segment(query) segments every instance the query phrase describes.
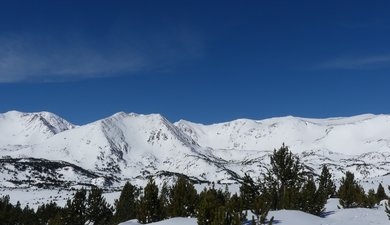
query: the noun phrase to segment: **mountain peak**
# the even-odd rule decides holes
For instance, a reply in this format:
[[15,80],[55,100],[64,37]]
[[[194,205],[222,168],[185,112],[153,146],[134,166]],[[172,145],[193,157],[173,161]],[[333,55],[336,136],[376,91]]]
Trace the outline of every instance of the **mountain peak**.
[[29,113],[21,112],[13,110],[14,111],[9,111],[0,115],[0,145],[7,146],[12,149],[16,147],[17,148],[23,147],[24,145],[35,144],[39,143],[54,135],[67,130],[77,127],[60,117],[52,113],[48,112],[41,112]]

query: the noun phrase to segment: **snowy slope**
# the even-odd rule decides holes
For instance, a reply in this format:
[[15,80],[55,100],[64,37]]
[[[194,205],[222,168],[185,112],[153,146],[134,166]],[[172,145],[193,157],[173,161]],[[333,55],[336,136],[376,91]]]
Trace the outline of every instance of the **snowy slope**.
[[[274,221],[273,224],[282,225],[352,225],[385,225],[390,223],[384,211],[384,207],[382,206],[372,209],[359,208],[349,209],[338,209],[337,207],[338,199],[330,199],[326,207],[325,217],[320,217],[294,210],[282,210],[269,212],[268,218],[274,217]],[[196,225],[197,223],[196,218],[174,218],[154,223],[150,225]],[[141,225],[136,220],[133,220],[119,224],[122,225]],[[250,222],[246,223],[250,225]]]
[[16,111],[10,111],[0,115],[0,151],[10,151],[32,145],[40,143],[60,132],[74,128],[75,126],[65,120],[54,114],[48,112],[28,113],[24,113]]
[[217,149],[252,150],[272,150],[285,142],[293,152],[298,153],[313,150],[323,150],[352,155],[357,155],[369,152],[389,152],[390,148],[390,116],[386,115],[374,115],[368,114],[346,118],[310,119],[289,116],[289,117],[274,118],[263,120],[255,120],[241,119],[225,123],[209,125],[198,124],[182,120],[174,124],[190,136],[202,146]]
[[[140,176],[144,177],[148,175],[157,175],[167,171],[171,173],[183,173],[187,175],[195,177],[201,180],[213,180],[215,175],[216,167],[212,164],[200,154],[201,148],[185,134],[159,114],[145,115],[118,113],[110,117],[82,126],[62,132],[46,140],[45,142],[12,152],[9,155],[13,157],[27,157],[44,158],[52,160],[63,160],[77,165],[89,170],[93,170],[112,175],[121,178],[130,178],[134,179]],[[226,172],[222,172],[222,177]]]
[[[174,124],[202,146],[213,150],[213,154],[228,160],[241,160],[241,162],[260,162],[267,163],[268,156],[274,148],[278,148],[284,143],[289,146],[290,150],[300,156],[305,164],[311,167],[318,173],[322,165],[327,164],[339,179],[347,170],[356,173],[357,178],[363,178],[381,176],[390,172],[390,166],[389,162],[390,156],[390,116],[366,114],[347,118],[311,119],[287,116],[289,117],[274,118],[262,120],[255,120],[241,119],[225,123],[206,125],[198,124],[182,120]],[[254,174],[259,171],[253,166]],[[248,168],[249,173],[252,168]]]
[[[50,113],[22,113],[13,111],[0,115],[0,157],[25,158],[40,158],[57,161],[63,161],[100,175],[103,183],[107,177],[119,181],[126,179],[142,180],[150,175],[162,178],[171,176],[178,173],[187,175],[200,181],[231,183],[246,172],[256,177],[267,167],[272,150],[280,147],[283,142],[287,144],[293,152],[299,155],[304,163],[315,173],[319,173],[322,165],[327,164],[338,179],[348,170],[354,172],[358,179],[374,179],[390,173],[390,116],[369,114],[346,118],[310,119],[295,117],[287,117],[258,120],[241,119],[225,123],[209,125],[197,124],[182,120],[174,124],[159,114],[145,115],[121,112],[104,119],[81,126],[75,126]],[[0,174],[0,179],[8,180],[11,174]],[[86,180],[86,178],[69,177],[70,180]],[[12,171],[12,177],[18,176]],[[24,177],[25,170],[20,176]],[[0,173],[6,173],[5,169]]]

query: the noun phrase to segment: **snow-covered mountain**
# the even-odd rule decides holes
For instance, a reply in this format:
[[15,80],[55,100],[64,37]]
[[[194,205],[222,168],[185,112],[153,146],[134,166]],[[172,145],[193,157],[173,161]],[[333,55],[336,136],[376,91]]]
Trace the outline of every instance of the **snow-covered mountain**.
[[241,119],[225,123],[207,125],[197,124],[182,120],[174,124],[178,127],[202,146],[209,147],[215,149],[250,150],[271,150],[285,142],[293,152],[298,153],[310,150],[323,150],[352,155],[356,155],[371,152],[389,152],[390,148],[390,116],[386,115],[377,115],[367,114],[358,116],[346,118],[314,119],[310,119],[294,117],[286,117],[261,120],[255,120]]
[[198,124],[182,120],[174,124],[201,146],[213,149],[221,157],[231,154],[244,156],[249,151],[256,152],[256,155],[271,151],[286,142],[291,151],[299,155],[307,165],[318,171],[322,164],[327,164],[332,168],[337,177],[341,177],[346,170],[354,172],[358,178],[381,176],[390,173],[390,115],[378,115],[366,114],[357,116],[322,119],[313,119],[294,117],[290,116],[286,117],[257,120],[240,119],[229,122],[209,125]]
[[5,151],[10,151],[40,143],[60,132],[74,128],[76,126],[52,113],[47,112],[29,113],[25,113],[14,111],[10,111],[0,115],[0,150]]
[[51,179],[64,182],[63,170],[80,171],[75,173],[71,183],[99,183],[110,184],[114,181],[143,179],[148,176],[168,177],[174,174],[184,174],[200,181],[231,182],[246,172],[258,176],[268,164],[269,156],[273,149],[278,148],[284,143],[295,153],[301,156],[303,162],[317,173],[323,164],[328,164],[338,178],[347,170],[355,172],[358,178],[371,178],[385,175],[390,172],[390,116],[369,114],[345,118],[311,119],[292,117],[273,118],[264,120],[255,120],[241,119],[221,124],[204,125],[182,120],[173,124],[160,114],[143,115],[121,112],[104,119],[81,126],[75,126],[63,119],[50,113],[22,113],[13,111],[0,115],[0,154],[3,158],[1,162],[3,167],[0,171],[0,185],[6,186],[1,180],[8,181],[12,170],[14,182],[17,177],[18,168],[25,168],[22,177],[31,177],[37,161],[35,159],[43,160],[42,166],[50,171]]

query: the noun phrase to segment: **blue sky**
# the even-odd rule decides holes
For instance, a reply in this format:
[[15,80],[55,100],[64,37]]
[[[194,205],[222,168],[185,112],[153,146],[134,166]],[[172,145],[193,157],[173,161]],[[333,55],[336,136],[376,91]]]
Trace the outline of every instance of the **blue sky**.
[[316,118],[353,115],[365,113],[390,114],[390,13],[390,1],[191,1],[187,0],[173,1],[65,1],[0,1],[0,112],[15,110],[28,112],[41,111],[53,112],[76,124],[84,124],[120,111],[142,113],[161,113],[172,121],[184,119],[207,124],[241,118],[261,119],[270,117],[291,115]]

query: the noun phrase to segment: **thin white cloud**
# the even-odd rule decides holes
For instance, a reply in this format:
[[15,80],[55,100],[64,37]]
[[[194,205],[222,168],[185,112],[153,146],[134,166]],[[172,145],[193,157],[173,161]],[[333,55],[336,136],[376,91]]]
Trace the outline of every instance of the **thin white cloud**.
[[390,54],[385,54],[381,55],[373,55],[361,57],[341,57],[330,60],[323,63],[319,66],[320,68],[335,69],[351,69],[349,70],[357,69],[372,69],[385,68],[390,67]]
[[23,35],[6,35],[0,36],[0,83],[6,83],[30,81],[35,82],[52,82],[95,78],[109,76],[116,76],[122,74],[130,74],[145,70],[153,69],[174,63],[193,54],[192,44],[186,42],[181,44],[179,38],[166,38],[170,41],[163,42],[154,40],[145,41],[128,38],[120,42],[109,40],[104,43],[93,43],[94,39],[89,42],[88,38],[63,38],[60,40],[48,37],[36,36],[25,34]]

